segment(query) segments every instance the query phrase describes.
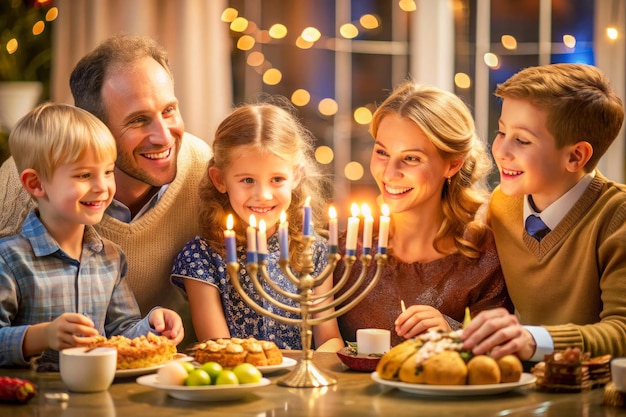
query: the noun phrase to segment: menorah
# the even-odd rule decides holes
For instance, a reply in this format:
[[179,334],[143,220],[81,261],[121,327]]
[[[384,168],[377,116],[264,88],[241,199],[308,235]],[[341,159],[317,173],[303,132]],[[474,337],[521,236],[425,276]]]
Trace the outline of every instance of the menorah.
[[[311,246],[314,240],[313,236],[303,235],[304,247],[297,255],[302,266],[300,273],[296,276],[289,265],[289,260],[283,257],[279,258],[279,265],[282,272],[297,287],[297,292],[285,291],[270,279],[267,269],[268,261],[262,256],[258,262],[247,262],[247,268],[255,291],[261,296],[280,309],[300,315],[300,319],[285,317],[267,310],[255,302],[242,287],[238,274],[240,263],[230,260],[227,265],[227,271],[234,286],[244,301],[259,314],[268,316],[279,322],[300,327],[302,347],[302,357],[292,371],[285,377],[278,381],[279,385],[291,387],[317,387],[334,385],[337,381],[331,374],[321,370],[313,364],[312,335],[312,327],[342,315],[361,302],[380,280],[382,268],[387,263],[387,255],[382,251],[374,256],[377,266],[374,277],[357,296],[348,303],[337,309],[334,309],[354,294],[364,283],[366,272],[373,258],[371,254],[364,254],[360,257],[363,267],[358,278],[351,287],[338,297],[333,298],[346,284],[356,259],[356,255],[348,254],[344,256],[345,270],[342,276],[332,289],[323,294],[313,291],[332,275],[341,256],[337,253],[329,253],[327,266],[317,277],[311,276],[314,266]],[[263,288],[262,282],[267,283],[275,292],[295,301],[300,307],[291,306],[275,299]],[[317,315],[333,309],[336,310],[324,315]],[[332,298],[334,300],[322,305]]]

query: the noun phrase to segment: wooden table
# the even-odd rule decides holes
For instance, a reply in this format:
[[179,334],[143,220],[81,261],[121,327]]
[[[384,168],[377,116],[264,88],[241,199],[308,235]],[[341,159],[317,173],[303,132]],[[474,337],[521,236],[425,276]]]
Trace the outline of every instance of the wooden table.
[[[350,371],[331,353],[315,353],[314,361],[320,368],[330,370],[338,380],[337,385],[321,388],[291,388],[279,386],[274,383],[284,376],[287,370],[269,377],[273,383],[239,400],[228,402],[194,402],[179,400],[170,397],[164,392],[137,384],[135,378],[116,380],[107,392],[88,394],[70,393],[68,402],[60,402],[46,398],[46,393],[66,393],[67,391],[58,374],[39,374],[26,370],[0,369],[0,375],[10,375],[29,379],[39,385],[39,394],[26,405],[14,405],[0,404],[0,417],[40,416],[45,417],[117,417],[218,416],[243,416],[266,417],[297,416],[448,416],[452,417],[479,416],[541,416],[546,415],[559,417],[580,416],[589,417],[600,416],[605,417],[626,416],[626,410],[602,405],[603,389],[599,388],[582,393],[564,394],[553,394],[537,392],[532,388],[526,388],[504,394],[480,397],[428,397],[405,393],[376,383],[371,379],[370,374]],[[297,353],[290,352],[286,355],[298,358]]]

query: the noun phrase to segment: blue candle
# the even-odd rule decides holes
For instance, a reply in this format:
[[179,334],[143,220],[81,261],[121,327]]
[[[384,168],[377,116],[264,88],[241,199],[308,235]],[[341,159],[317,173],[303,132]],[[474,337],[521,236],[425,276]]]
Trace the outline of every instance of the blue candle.
[[227,263],[233,263],[237,262],[236,253],[236,245],[235,232],[232,230],[233,226],[233,217],[230,213],[227,218],[227,228],[224,232],[225,239],[226,255],[226,259]]
[[247,234],[247,263],[257,263],[256,240],[256,220],[254,216],[255,215],[251,215],[249,219],[249,225],[246,232]]
[[286,214],[283,210],[280,215],[280,222],[278,231],[279,235],[280,258],[287,260],[289,259],[289,252],[288,229],[288,223],[286,219]]
[[267,248],[266,225],[265,220],[260,220],[258,229],[257,234],[257,247],[258,257],[259,261],[264,261],[266,258],[268,253]]
[[337,214],[336,210],[334,206],[329,206],[329,245],[330,253],[334,254],[338,253],[338,225]]
[[312,215],[310,203],[310,196],[307,196],[303,208],[304,213],[303,214],[303,236],[310,236],[312,232]]

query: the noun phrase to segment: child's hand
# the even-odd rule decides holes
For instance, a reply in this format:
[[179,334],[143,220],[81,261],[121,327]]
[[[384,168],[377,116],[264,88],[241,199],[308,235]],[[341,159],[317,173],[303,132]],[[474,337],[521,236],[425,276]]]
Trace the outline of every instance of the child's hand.
[[50,349],[59,350],[76,346],[82,344],[82,337],[98,336],[98,332],[94,327],[93,321],[89,318],[81,314],[75,313],[64,313],[53,321],[49,323],[46,329],[46,339]]
[[184,339],[184,331],[181,317],[175,312],[171,310],[163,308],[157,308],[152,311],[149,318],[150,325],[158,332],[162,335],[172,340],[177,345]]
[[395,330],[398,335],[407,339],[418,335],[428,330],[433,330],[450,331],[451,329],[448,323],[440,312],[432,306],[422,305],[412,305],[399,315],[395,322]]

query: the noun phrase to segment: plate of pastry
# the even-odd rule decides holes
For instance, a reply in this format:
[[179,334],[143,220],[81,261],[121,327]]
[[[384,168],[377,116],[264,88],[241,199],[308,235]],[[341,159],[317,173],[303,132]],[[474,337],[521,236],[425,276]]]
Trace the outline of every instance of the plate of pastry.
[[289,369],[293,367],[297,364],[297,360],[287,357],[282,357],[282,363],[274,365],[258,366],[256,367],[265,375],[269,374],[285,369]]
[[[115,374],[115,378],[126,378],[139,376],[151,373],[155,373],[159,369],[164,366],[166,362],[161,364],[145,367],[136,368],[128,369],[118,369]],[[176,360],[180,361],[189,362],[193,360],[193,358],[187,355],[180,353],[174,355],[172,360]]]
[[177,399],[191,401],[227,401],[241,398],[248,394],[261,388],[270,385],[270,380],[266,378],[262,378],[260,382],[256,383],[232,385],[216,385],[196,386],[174,385],[166,385],[158,383],[157,374],[151,374],[138,377],[136,381],[138,384],[164,391],[170,396]]
[[475,385],[441,385],[419,384],[407,383],[398,381],[382,379],[376,372],[373,372],[370,377],[376,382],[382,385],[396,388],[404,392],[415,394],[435,396],[478,396],[493,395],[508,392],[520,388],[529,386],[535,384],[536,380],[535,376],[529,373],[523,373],[517,382]]

